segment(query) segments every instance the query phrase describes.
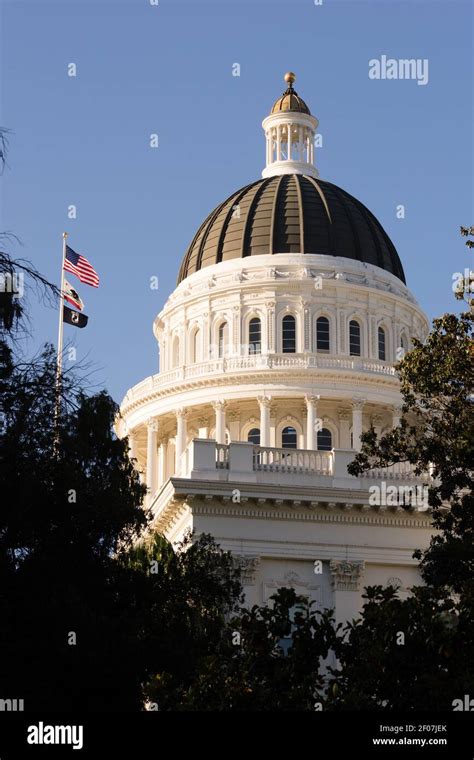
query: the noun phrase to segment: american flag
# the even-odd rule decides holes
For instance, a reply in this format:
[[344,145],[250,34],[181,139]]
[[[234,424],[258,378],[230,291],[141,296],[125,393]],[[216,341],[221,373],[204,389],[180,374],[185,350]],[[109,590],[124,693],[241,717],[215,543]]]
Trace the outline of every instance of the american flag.
[[67,245],[66,247],[66,255],[64,263],[64,270],[70,272],[78,277],[80,281],[94,287],[99,287],[99,276],[88,260],[83,256],[77,253]]

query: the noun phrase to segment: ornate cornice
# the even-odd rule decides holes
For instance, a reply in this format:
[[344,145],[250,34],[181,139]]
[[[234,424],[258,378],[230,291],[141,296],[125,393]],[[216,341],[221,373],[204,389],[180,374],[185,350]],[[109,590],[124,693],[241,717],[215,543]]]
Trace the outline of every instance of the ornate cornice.
[[[332,389],[337,388],[343,393],[353,391],[356,387],[368,394],[373,390],[377,392],[387,390],[392,393],[399,391],[399,382],[396,376],[372,373],[360,370],[345,370],[341,371],[310,366],[303,368],[292,368],[284,370],[279,368],[271,368],[248,372],[227,372],[223,374],[207,375],[175,381],[163,386],[145,391],[138,397],[122,404],[121,414],[125,417],[141,407],[171,396],[176,396],[179,404],[179,395],[200,389],[204,390],[232,386],[237,387],[245,381],[245,385],[262,385],[281,384],[283,377],[288,383],[288,393],[298,394],[304,392],[304,387],[317,382],[320,387],[327,384]],[[250,399],[251,393],[242,394],[242,399]],[[324,397],[324,391],[322,387],[322,400],[334,400],[329,397]],[[195,400],[192,405],[199,405],[199,401]],[[293,387],[300,383],[300,389]],[[235,401],[235,392],[231,399]],[[285,397],[282,393],[281,398]]]
[[[185,478],[172,477],[153,502],[152,507],[155,517],[167,508],[171,499],[185,501],[195,514],[211,514],[235,517],[249,517],[253,519],[297,520],[311,522],[330,522],[414,528],[432,529],[431,510],[405,509],[399,506],[382,507],[369,504],[369,486],[356,490],[350,485],[336,488],[326,483],[329,479],[324,476],[316,477],[310,487],[307,483],[287,485],[280,483],[243,483],[239,481],[193,480]],[[240,503],[235,503],[233,498],[236,488],[239,492]]]
[[172,497],[169,500],[155,517],[152,522],[151,529],[164,534],[169,533],[180,520],[185,513],[190,511],[189,505],[184,499]]
[[256,507],[248,506],[246,501],[242,506],[242,499],[239,506],[228,507],[223,504],[214,505],[196,503],[192,505],[192,512],[196,515],[217,515],[221,517],[244,517],[256,520],[281,520],[311,522],[321,522],[342,523],[354,525],[378,525],[388,528],[431,528],[430,520],[411,519],[406,517],[398,517],[398,513],[377,512],[371,508],[359,511],[355,509],[351,511],[345,507],[343,508],[333,502],[329,502],[329,506],[326,512],[314,512],[285,508],[283,498],[280,505],[276,499],[274,508],[260,509]]
[[235,269],[236,263],[232,262],[231,267],[220,264],[210,276],[207,272],[197,272],[186,279],[169,297],[165,305],[165,309],[179,299],[191,299],[204,293],[210,288],[227,291],[239,289],[243,286],[266,282],[274,286],[283,283],[287,285],[291,281],[301,282],[308,281],[312,283],[317,278],[336,283],[346,289],[369,288],[373,292],[401,298],[409,307],[417,306],[417,302],[407,287],[395,277],[368,264],[345,260],[342,264],[339,257],[339,267],[331,257],[315,256],[311,262],[307,253],[304,260],[301,254],[293,254],[284,261],[281,254],[278,267],[258,262],[248,264]]

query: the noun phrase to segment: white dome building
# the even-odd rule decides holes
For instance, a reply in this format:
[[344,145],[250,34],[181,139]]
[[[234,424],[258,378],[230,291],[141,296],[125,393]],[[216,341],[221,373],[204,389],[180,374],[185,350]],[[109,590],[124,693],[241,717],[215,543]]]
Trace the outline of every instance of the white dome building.
[[285,75],[289,87],[263,122],[266,140],[266,166],[260,179],[235,192],[211,213],[198,230],[183,259],[177,285],[153,323],[160,350],[160,371],[130,389],[122,402],[118,435],[129,435],[132,456],[145,477],[156,528],[175,543],[189,530],[211,533],[222,547],[233,551],[242,567],[247,602],[262,603],[280,586],[289,585],[324,606],[335,607],[337,620],[349,619],[360,608],[363,585],[393,583],[405,590],[419,580],[413,549],[427,545],[431,532],[429,513],[423,508],[373,504],[368,487],[394,484],[412,486],[420,483],[405,464],[353,478],[346,473],[362,432],[372,425],[379,434],[398,424],[401,399],[394,364],[413,336],[423,339],[428,331],[427,319],[406,286],[402,265],[392,242],[372,213],[346,191],[318,178],[313,149],[317,121],[293,88],[294,74]]

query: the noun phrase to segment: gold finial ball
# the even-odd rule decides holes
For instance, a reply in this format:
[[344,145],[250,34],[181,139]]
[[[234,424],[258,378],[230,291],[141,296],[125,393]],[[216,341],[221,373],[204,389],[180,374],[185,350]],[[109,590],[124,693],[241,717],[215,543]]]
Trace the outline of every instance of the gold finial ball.
[[287,72],[284,76],[284,81],[291,86],[294,82],[296,78],[296,75],[292,72]]

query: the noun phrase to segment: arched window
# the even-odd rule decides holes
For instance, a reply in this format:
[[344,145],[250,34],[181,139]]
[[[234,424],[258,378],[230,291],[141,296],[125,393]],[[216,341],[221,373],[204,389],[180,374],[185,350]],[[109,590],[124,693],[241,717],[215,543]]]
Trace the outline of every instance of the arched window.
[[173,340],[172,347],[172,367],[175,368],[179,366],[180,357],[179,356],[179,337],[175,336]]
[[228,326],[226,322],[220,324],[218,331],[218,358],[223,358],[225,355],[227,350],[228,336]]
[[247,437],[247,441],[255,445],[260,445],[260,429],[258,428],[252,428],[249,432]]
[[261,322],[259,318],[255,317],[250,320],[249,325],[248,334],[249,350],[249,354],[261,354]]
[[330,324],[328,318],[324,317],[318,317],[316,324],[316,347],[317,351],[322,352],[330,352]]
[[317,449],[323,451],[332,451],[332,436],[331,431],[326,428],[323,428],[317,432]]
[[361,356],[361,331],[359,323],[355,320],[351,320],[349,326],[349,343],[350,355],[355,356]]
[[288,426],[283,429],[282,434],[282,448],[295,449],[297,448],[297,432],[295,428],[291,426]]
[[201,361],[201,337],[200,330],[196,329],[192,335],[191,350],[191,362],[195,363]]
[[386,338],[385,331],[382,327],[378,327],[378,358],[383,361],[387,360],[386,359]]
[[[400,339],[400,347],[402,351],[397,352],[397,359],[401,359],[404,357],[408,350],[408,341],[405,334],[403,333],[402,332]],[[399,355],[401,352],[401,356]]]
[[296,321],[294,316],[290,315],[283,316],[282,325],[282,349],[283,353],[296,353]]

